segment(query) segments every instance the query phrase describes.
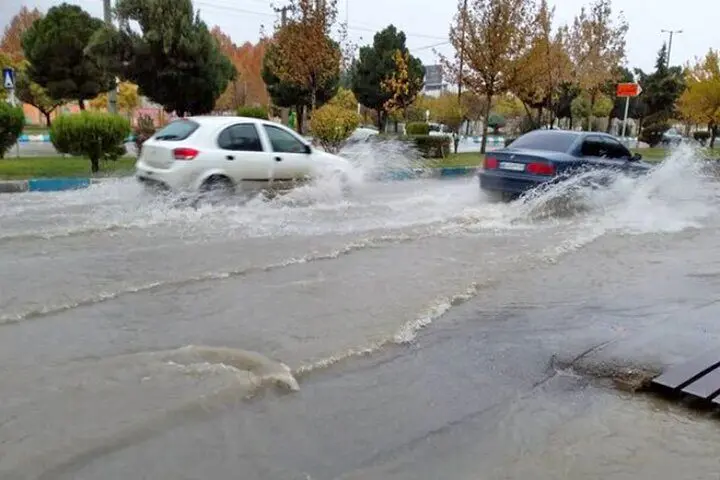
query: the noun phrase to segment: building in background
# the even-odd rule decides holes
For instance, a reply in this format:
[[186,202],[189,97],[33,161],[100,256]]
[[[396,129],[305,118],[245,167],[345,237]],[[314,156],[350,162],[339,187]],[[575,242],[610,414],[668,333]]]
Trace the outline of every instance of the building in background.
[[448,90],[449,84],[444,79],[442,65],[425,65],[425,84],[422,93],[429,96],[437,97],[443,92]]

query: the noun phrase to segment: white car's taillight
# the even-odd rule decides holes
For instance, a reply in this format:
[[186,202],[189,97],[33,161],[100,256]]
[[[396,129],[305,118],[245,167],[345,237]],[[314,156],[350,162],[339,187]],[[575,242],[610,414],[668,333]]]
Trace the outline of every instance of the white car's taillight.
[[200,153],[198,150],[191,148],[177,148],[173,150],[173,158],[176,160],[192,160]]

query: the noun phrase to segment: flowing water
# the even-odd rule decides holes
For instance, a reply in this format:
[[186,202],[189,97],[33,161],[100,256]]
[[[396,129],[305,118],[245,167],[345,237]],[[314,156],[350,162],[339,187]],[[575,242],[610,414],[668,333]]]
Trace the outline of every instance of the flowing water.
[[356,163],[349,195],[330,177],[280,197],[189,208],[145,193],[129,179],[107,182],[82,191],[7,195],[0,200],[0,479],[22,479],[451,478],[714,478],[720,465],[714,450],[720,435],[715,421],[650,398],[617,391],[607,380],[629,370],[655,371],[720,340],[715,299],[720,277],[718,202],[716,175],[702,166],[693,150],[680,150],[645,178],[612,177],[610,184],[599,188],[588,178],[574,179],[511,204],[488,204],[475,179],[389,181],[397,172],[413,173],[416,157],[391,144],[356,146],[345,154]]

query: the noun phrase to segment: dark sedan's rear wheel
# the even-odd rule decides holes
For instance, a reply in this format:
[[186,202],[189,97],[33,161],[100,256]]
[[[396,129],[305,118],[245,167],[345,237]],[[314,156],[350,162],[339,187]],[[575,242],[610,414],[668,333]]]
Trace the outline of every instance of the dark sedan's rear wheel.
[[511,193],[495,190],[482,190],[483,194],[489,203],[506,203],[514,200],[517,196]]

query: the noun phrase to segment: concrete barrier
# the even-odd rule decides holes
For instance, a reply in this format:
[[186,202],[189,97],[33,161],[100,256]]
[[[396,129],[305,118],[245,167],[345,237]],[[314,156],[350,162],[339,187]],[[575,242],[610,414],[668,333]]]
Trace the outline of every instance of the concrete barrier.
[[47,179],[32,179],[28,181],[28,187],[27,191],[32,192],[51,192],[69,190],[83,189],[89,187],[91,182],[89,178],[51,178]]

